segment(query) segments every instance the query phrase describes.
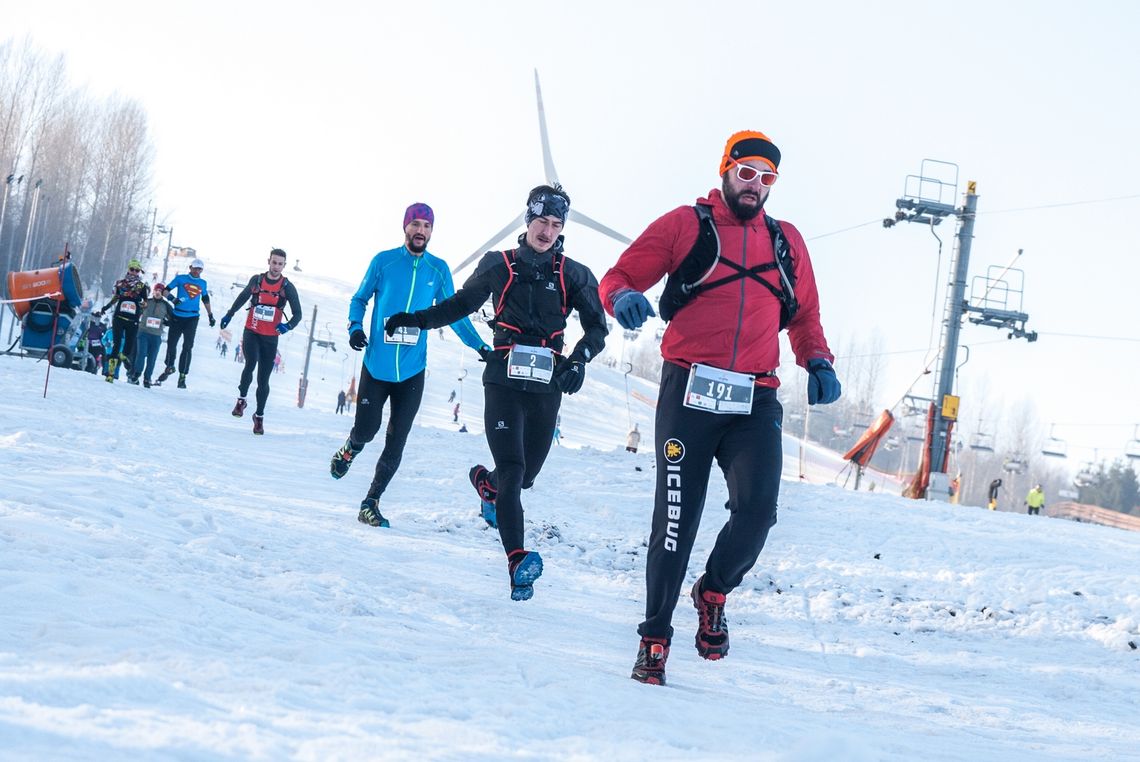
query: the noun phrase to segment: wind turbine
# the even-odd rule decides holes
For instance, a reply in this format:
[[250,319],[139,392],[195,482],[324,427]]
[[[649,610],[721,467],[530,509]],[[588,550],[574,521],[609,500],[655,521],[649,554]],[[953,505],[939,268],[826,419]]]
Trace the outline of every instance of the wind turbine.
[[[552,185],[559,182],[551,155],[545,115],[538,72],[535,68],[535,81],[540,134],[546,182]],[[461,271],[518,229],[525,226],[524,212],[520,214],[454,268],[454,272]],[[626,245],[632,243],[631,239],[604,225],[572,207],[569,213],[569,220],[583,225]]]

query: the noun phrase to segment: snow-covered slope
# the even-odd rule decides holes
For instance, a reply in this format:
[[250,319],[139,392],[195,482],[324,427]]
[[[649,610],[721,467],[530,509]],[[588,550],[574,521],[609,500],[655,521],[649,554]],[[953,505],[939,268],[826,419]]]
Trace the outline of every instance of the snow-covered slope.
[[[1120,530],[785,481],[778,523],[757,566],[727,602],[733,649],[723,662],[703,662],[690,646],[697,616],[685,598],[678,604],[667,688],[644,686],[629,679],[642,612],[644,555],[653,491],[651,405],[627,402],[622,374],[591,365],[583,392],[565,400],[562,428],[566,446],[555,448],[535,488],[525,494],[528,542],[547,562],[532,602],[511,602],[499,538],[480,521],[466,469],[489,456],[483,440],[478,365],[452,334],[432,337],[427,393],[401,467],[381,505],[393,527],[373,530],[355,519],[380,443],[370,446],[341,482],[328,478],[328,458],[348,433],[352,417],[334,415],[335,397],[359,359],[342,336],[349,286],[290,273],[339,351],[314,349],[307,405],[295,402],[306,337],[299,329],[282,340],[286,371],[274,376],[264,438],[230,415],[239,366],[213,351],[214,333],[203,325],[188,389],[143,389],[54,368],[45,400],[43,362],[0,358],[0,759],[690,759],[884,760],[1136,759],[1140,738],[1136,677],[1140,636],[1140,536]],[[725,517],[723,481],[716,469],[690,570],[695,579]],[[635,456],[621,450],[631,417],[642,425],[644,449]],[[457,432],[446,396],[460,385],[468,433]],[[231,297],[213,283],[219,315]]]

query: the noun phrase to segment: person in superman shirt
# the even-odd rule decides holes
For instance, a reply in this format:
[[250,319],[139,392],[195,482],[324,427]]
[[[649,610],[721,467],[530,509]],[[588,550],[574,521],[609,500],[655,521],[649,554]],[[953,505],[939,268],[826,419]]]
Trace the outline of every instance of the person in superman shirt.
[[186,389],[186,379],[191,363],[192,353],[201,307],[205,307],[210,327],[214,327],[216,322],[211,310],[207,282],[200,276],[205,266],[201,259],[194,259],[189,265],[189,274],[179,274],[166,287],[167,297],[173,305],[173,315],[170,320],[164,370],[157,380],[161,383],[175,372],[175,361],[179,339],[182,339],[182,351],[178,359],[178,388]]

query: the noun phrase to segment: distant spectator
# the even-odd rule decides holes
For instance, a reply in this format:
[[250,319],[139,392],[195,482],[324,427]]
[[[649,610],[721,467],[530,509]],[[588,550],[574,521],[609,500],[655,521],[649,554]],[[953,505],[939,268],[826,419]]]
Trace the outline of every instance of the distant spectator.
[[996,510],[998,501],[998,496],[999,490],[1002,485],[1002,479],[999,477],[992,480],[989,486],[988,497],[988,509],[992,511]]
[[346,392],[342,390],[338,393],[336,413],[339,414],[343,414],[346,405],[347,399]]
[[1040,511],[1045,502],[1045,496],[1041,484],[1037,484],[1028,492],[1025,502],[1027,509],[1027,513],[1031,515],[1040,515]]

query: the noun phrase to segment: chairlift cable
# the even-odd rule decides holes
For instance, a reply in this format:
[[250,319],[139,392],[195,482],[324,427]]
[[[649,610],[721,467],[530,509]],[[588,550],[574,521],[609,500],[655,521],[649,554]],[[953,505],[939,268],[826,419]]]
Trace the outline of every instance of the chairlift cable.
[[874,224],[882,224],[881,218],[877,218],[872,220],[842,229],[810,237],[804,239],[805,241],[812,241],[836,235],[854,230]]
[[1122,196],[1048,204],[1034,206],[977,212],[977,216],[1027,211],[1104,203],[1126,200],[1130,200],[1140,198],[1140,194],[1131,194]]

